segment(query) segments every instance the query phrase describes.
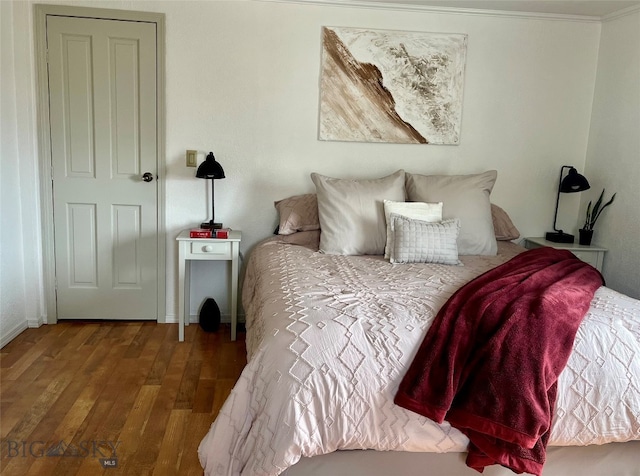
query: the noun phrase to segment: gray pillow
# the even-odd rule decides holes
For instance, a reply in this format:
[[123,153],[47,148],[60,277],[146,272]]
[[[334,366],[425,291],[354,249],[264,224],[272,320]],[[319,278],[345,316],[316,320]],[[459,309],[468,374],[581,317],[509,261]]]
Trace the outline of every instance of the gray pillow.
[[390,258],[390,263],[430,263],[452,265],[462,265],[458,258],[457,238],[460,228],[460,224],[458,219],[445,220],[438,223],[428,222],[409,218],[392,213],[391,217],[394,227],[394,243]]
[[442,219],[442,202],[432,204],[421,202],[407,202],[403,201],[399,202],[387,200],[384,201],[384,208],[387,233],[385,250],[384,255],[385,259],[389,259],[394,240],[393,229],[393,223],[390,218],[392,213],[419,220],[430,222],[440,222]]
[[473,175],[431,175],[407,174],[407,193],[409,201],[430,202],[443,202],[443,219],[459,218],[460,222],[460,231],[458,239],[458,251],[460,255],[497,255],[497,246],[491,213],[490,194],[497,178],[497,172],[493,170],[481,174]]
[[356,255],[380,255],[384,253],[386,238],[386,227],[383,200],[403,201],[405,197],[405,172],[400,170],[384,178],[359,180],[338,179],[312,173],[311,178],[316,187],[319,220],[321,229],[319,251],[329,254]]

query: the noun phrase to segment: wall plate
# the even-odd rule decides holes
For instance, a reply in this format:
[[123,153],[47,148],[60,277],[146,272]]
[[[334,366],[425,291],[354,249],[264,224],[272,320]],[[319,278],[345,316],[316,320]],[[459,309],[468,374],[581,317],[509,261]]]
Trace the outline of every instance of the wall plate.
[[189,167],[196,167],[197,165],[197,151],[195,150],[187,150],[186,153],[186,166]]

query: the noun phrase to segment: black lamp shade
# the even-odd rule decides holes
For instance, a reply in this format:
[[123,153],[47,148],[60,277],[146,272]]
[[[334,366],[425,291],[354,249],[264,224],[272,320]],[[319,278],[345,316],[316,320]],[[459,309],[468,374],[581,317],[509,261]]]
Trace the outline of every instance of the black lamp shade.
[[569,170],[568,174],[561,182],[559,191],[563,193],[571,193],[584,191],[589,189],[590,185],[587,179],[583,175],[579,174],[575,168],[571,167]]
[[222,223],[215,223],[215,200],[214,183],[215,179],[221,179],[225,178],[225,174],[221,164],[217,162],[212,152],[209,152],[205,160],[198,168],[196,174],[196,178],[211,179],[211,190],[212,212],[212,217],[210,221],[201,224],[201,228],[217,229],[222,228]]
[[212,152],[210,152],[207,156],[205,161],[198,167],[196,174],[196,178],[211,179],[221,179],[225,178],[225,174],[221,164],[217,162]]

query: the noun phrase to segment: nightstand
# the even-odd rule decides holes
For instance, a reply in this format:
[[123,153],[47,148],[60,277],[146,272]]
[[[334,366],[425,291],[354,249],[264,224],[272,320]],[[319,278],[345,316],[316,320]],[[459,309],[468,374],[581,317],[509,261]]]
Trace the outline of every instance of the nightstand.
[[179,315],[179,341],[184,341],[184,326],[189,325],[190,307],[190,260],[222,260],[231,262],[230,287],[231,331],[231,340],[236,340],[237,312],[238,280],[239,246],[241,239],[241,231],[231,230],[228,238],[190,238],[190,230],[184,230],[177,237],[179,252],[178,257],[179,281],[178,285],[179,295],[178,311]]
[[608,251],[607,249],[596,245],[587,246],[574,243],[557,243],[549,241],[541,237],[529,237],[525,239],[524,246],[529,249],[539,248],[545,246],[552,247],[558,249],[570,250],[576,257],[585,262],[590,264],[601,272],[604,258],[604,254]]

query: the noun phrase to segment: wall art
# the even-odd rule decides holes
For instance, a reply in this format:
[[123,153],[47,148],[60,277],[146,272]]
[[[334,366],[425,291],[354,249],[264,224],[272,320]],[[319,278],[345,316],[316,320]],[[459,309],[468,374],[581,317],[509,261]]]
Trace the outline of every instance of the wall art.
[[459,144],[467,42],[467,35],[459,34],[408,32],[339,27],[323,27],[320,93],[319,140],[398,143]]

